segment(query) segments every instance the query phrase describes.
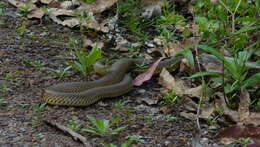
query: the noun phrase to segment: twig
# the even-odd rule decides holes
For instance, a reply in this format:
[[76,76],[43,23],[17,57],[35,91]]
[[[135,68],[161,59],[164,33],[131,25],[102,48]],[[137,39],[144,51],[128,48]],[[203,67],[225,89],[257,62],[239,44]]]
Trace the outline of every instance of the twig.
[[78,140],[83,143],[86,147],[92,147],[92,145],[86,141],[88,140],[83,136],[77,133],[71,129],[65,126],[55,122],[47,121],[49,120],[44,120],[44,122],[54,127],[55,127],[64,132],[67,133],[72,136],[74,140]]
[[236,32],[235,31],[235,15],[237,11],[239,6],[240,6],[242,0],[238,0],[240,1],[238,2],[234,11],[233,13],[222,0],[219,0],[219,1],[224,7],[231,15],[232,21],[232,33]]

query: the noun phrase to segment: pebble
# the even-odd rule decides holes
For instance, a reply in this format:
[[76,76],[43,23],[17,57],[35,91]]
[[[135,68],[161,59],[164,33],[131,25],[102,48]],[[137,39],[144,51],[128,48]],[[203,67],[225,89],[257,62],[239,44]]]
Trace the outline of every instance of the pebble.
[[146,92],[146,90],[144,89],[137,89],[137,92],[140,94],[142,94]]

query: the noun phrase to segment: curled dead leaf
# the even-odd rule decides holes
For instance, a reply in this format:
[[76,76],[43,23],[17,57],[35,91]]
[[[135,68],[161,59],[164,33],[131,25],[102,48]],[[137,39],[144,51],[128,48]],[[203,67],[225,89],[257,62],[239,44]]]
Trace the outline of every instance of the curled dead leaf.
[[166,88],[170,90],[175,90],[176,95],[181,96],[183,96],[185,93],[185,89],[188,89],[187,85],[186,87],[183,80],[182,82],[182,80],[178,78],[174,78],[164,67],[163,69],[159,76],[159,84]]
[[118,0],[96,0],[95,2],[91,3],[89,3],[89,4],[82,1],[81,2],[81,6],[78,8],[77,9],[81,11],[90,12],[95,13],[93,14],[100,13],[113,6],[117,1]]
[[163,58],[158,59],[146,72],[145,72],[139,75],[135,78],[134,83],[135,86],[139,86],[143,84],[142,83],[150,79],[154,73],[154,72],[156,69],[158,65]]
[[13,0],[8,0],[8,2],[12,5],[16,7],[28,7],[28,12],[27,17],[31,19],[32,18],[36,18],[41,19],[44,15],[44,14],[43,10],[39,8],[34,4],[37,1],[28,1],[32,3],[29,5],[27,1],[27,3],[25,2]]

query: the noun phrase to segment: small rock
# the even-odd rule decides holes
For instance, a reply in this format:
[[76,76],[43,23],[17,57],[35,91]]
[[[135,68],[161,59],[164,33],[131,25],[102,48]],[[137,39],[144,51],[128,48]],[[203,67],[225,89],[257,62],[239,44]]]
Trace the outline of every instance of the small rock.
[[142,94],[146,92],[146,90],[144,89],[137,89],[137,92],[140,94]]
[[162,13],[161,6],[159,5],[150,5],[152,6],[148,6],[144,9],[146,10],[142,13],[142,18],[147,19],[154,18],[152,17],[160,16]]
[[151,48],[154,48],[155,46],[153,43],[149,42],[145,42],[145,45]]
[[167,140],[163,143],[167,146],[171,144],[172,143],[168,140]]
[[141,101],[144,102],[149,105],[154,105],[158,103],[158,99],[154,99],[147,97],[141,98]]
[[205,145],[208,145],[209,143],[209,139],[207,138],[201,138],[201,142],[200,140],[201,144]]

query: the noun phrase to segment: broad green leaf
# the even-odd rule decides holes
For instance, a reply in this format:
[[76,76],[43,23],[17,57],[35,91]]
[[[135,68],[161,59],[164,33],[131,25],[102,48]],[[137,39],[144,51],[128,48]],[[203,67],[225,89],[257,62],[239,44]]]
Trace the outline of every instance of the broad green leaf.
[[101,136],[103,135],[99,133],[95,130],[84,128],[81,130],[83,131],[97,135]]
[[260,73],[257,73],[253,75],[243,82],[243,84],[246,88],[247,87],[260,83]]
[[236,35],[242,33],[251,31],[255,30],[260,29],[260,28],[259,24],[258,26],[247,26],[242,28],[234,33],[234,35]]
[[182,53],[184,56],[188,61],[191,65],[193,68],[194,66],[194,58],[192,53],[190,49],[191,46],[190,46],[186,48],[185,48]]
[[196,73],[190,76],[189,78],[195,78],[203,76],[222,76],[222,74],[221,73],[211,72],[200,72]]
[[112,133],[114,135],[118,134],[118,133],[123,130],[128,126],[122,126],[124,127],[120,127],[113,130]]

